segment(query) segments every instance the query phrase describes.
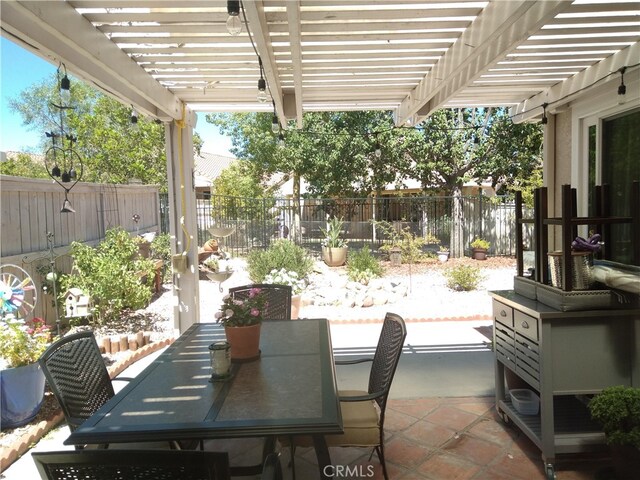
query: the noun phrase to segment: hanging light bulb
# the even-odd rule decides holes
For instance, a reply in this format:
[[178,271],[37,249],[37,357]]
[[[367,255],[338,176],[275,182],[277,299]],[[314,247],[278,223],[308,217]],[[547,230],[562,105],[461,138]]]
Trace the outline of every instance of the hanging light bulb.
[[381,159],[381,154],[382,154],[380,145],[378,141],[376,141],[376,147],[374,153],[375,157],[379,159],[380,157]]
[[132,129],[137,130],[139,127],[138,120],[138,114],[136,110],[132,107],[131,115],[130,120]]
[[235,36],[239,35],[242,30],[242,23],[239,16],[240,10],[240,4],[239,0],[227,0],[227,12],[229,16],[226,22],[226,26],[229,34]]
[[618,104],[624,104],[626,100],[626,86],[624,83],[624,74],[626,70],[626,67],[622,67],[619,71],[620,71],[621,77],[621,83],[618,87],[617,94],[618,92]]
[[266,88],[266,82],[263,76],[263,66],[262,62],[261,57],[258,56],[259,66],[260,77],[258,81],[258,89],[257,100],[261,103],[265,103],[268,99]]
[[268,97],[266,91],[266,82],[263,77],[258,80],[258,89],[257,100],[261,103],[266,103],[268,99]]
[[279,133],[280,129],[280,125],[279,124],[277,115],[274,112],[274,114],[272,117],[272,121],[271,128],[273,133],[275,134]]
[[285,139],[283,134],[281,132],[278,137],[278,146],[280,147],[284,147],[285,145]]
[[548,105],[548,103],[542,103],[543,113],[541,121],[541,124],[545,125],[548,123],[548,119],[546,113],[546,109]]

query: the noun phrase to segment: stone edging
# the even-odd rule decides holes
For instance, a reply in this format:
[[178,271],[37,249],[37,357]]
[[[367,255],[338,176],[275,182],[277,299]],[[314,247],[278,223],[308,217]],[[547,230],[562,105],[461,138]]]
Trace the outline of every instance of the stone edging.
[[[2,448],[0,455],[0,472],[6,470],[13,463],[24,454],[45,435],[65,419],[61,410],[58,410],[47,419],[43,420],[32,426],[10,447]],[[113,378],[123,371],[129,366],[144,357],[173,343],[174,338],[169,338],[146,345],[134,351],[130,355],[114,364],[108,368],[109,376]]]
[[[477,321],[493,320],[493,317],[489,315],[470,315],[472,316],[460,317],[445,317],[423,318],[404,318],[405,323],[441,322],[446,321],[472,321],[479,320]],[[383,323],[383,318],[363,318],[361,319],[329,319],[330,324],[362,324]]]

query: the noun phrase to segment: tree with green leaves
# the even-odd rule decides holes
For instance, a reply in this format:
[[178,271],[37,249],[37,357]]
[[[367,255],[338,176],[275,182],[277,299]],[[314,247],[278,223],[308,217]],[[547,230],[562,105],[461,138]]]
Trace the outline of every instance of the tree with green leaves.
[[[135,178],[146,184],[158,184],[164,192],[167,188],[167,178],[164,127],[162,123],[140,116],[135,127],[131,122],[131,108],[79,81],[71,79],[71,109],[61,110],[52,106],[60,103],[56,74],[24,90],[17,98],[9,100],[9,107],[21,115],[23,122],[29,129],[42,133],[41,152],[45,153],[51,146],[51,141],[46,136],[46,132],[58,132],[63,121],[67,131],[77,137],[76,150],[83,160],[84,169],[82,182],[126,183]],[[197,134],[194,138],[194,147],[198,152],[203,142]]]
[[38,161],[36,156],[32,156],[30,153],[19,152],[14,156],[5,160],[7,161],[0,162],[0,174],[33,178],[50,178],[42,161]]

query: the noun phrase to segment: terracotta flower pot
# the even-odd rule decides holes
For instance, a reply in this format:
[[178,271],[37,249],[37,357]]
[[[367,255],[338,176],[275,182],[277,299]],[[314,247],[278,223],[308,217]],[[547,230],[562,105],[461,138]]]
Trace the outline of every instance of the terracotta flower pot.
[[291,319],[294,320],[299,318],[299,314],[301,306],[301,295],[292,295],[291,308]]
[[479,248],[473,248],[472,251],[472,258],[476,260],[486,260],[487,258],[487,249]]
[[226,338],[230,345],[230,356],[232,361],[247,361],[259,358],[260,352],[259,348],[261,324],[247,326],[235,327],[225,326]]

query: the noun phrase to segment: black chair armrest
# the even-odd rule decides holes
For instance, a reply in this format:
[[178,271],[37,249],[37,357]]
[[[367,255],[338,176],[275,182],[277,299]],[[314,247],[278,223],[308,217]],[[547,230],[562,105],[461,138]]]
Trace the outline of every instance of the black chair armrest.
[[372,362],[374,358],[359,358],[361,359],[345,360],[335,360],[335,364],[338,365],[349,365],[362,363],[367,362]]
[[267,456],[263,465],[263,470],[260,479],[263,480],[282,480],[283,477],[279,454],[273,453]]
[[113,381],[123,381],[130,382],[134,379],[133,378],[127,377],[116,377],[111,380]]
[[339,396],[339,401],[344,402],[359,402],[371,400],[374,400],[385,393],[381,391],[363,395],[343,396]]

